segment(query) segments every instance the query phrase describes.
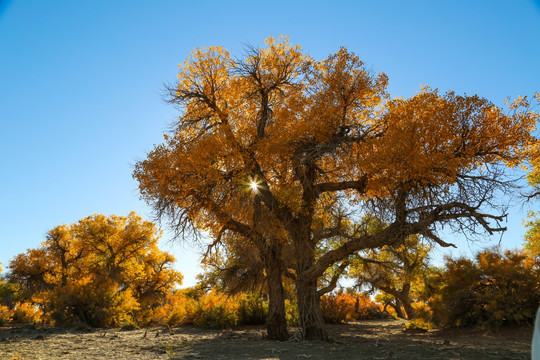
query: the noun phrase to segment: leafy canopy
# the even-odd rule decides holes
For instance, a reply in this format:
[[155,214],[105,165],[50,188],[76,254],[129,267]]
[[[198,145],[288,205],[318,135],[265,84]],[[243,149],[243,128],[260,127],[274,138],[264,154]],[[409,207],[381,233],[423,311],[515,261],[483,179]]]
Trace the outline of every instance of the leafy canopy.
[[182,282],[182,275],[170,267],[175,258],[168,253],[160,251],[157,246],[160,233],[153,223],[143,220],[133,212],[126,217],[113,215],[108,217],[103,215],[93,215],[69,226],[61,225],[50,230],[39,248],[27,250],[10,261],[10,281],[18,285],[22,298],[37,303],[54,319],[62,323],[81,322],[99,326],[117,325],[133,321],[136,311],[157,305],[178,284]]
[[[138,181],[142,197],[153,206],[158,217],[169,219],[181,235],[189,230],[202,231],[218,243],[233,236],[256,248],[260,259],[267,249],[275,248],[280,260],[277,266],[289,269],[296,282],[301,322],[306,338],[325,338],[318,303],[317,282],[329,268],[339,266],[357,251],[401,243],[410,235],[421,235],[443,246],[449,246],[436,235],[441,226],[451,225],[467,233],[503,231],[504,204],[500,197],[514,186],[504,167],[521,165],[536,142],[532,134],[539,115],[531,111],[527,98],[517,98],[505,110],[478,96],[463,96],[426,87],[411,98],[390,99],[386,91],[388,77],[367,70],[357,55],[343,48],[323,60],[316,60],[303,53],[301,48],[283,37],[277,40],[268,37],[264,48],[249,47],[243,57],[235,60],[223,46],[196,49],[180,67],[177,84],[169,89],[169,101],[179,107],[180,115],[174,130],[135,167],[134,176]],[[368,231],[368,224],[356,220],[371,212],[386,224],[376,233]]]

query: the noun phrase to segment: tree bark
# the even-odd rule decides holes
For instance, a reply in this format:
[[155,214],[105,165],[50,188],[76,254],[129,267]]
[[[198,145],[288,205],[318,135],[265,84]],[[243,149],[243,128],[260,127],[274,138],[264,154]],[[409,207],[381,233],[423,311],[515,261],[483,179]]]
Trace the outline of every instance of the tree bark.
[[402,305],[400,300],[397,298],[395,298],[395,304],[391,304],[391,306],[393,306],[397,316],[402,319],[405,319],[406,317],[403,313],[401,306]]
[[297,271],[297,280],[296,285],[298,309],[303,340],[317,340],[328,341],[328,336],[324,327],[324,321],[320,307],[320,296],[317,287],[317,277],[308,276],[307,272],[314,263],[314,255],[313,250],[308,241],[296,241]]
[[318,276],[311,276],[310,271],[314,265],[315,259],[314,247],[310,239],[310,221],[298,222],[303,225],[294,235],[297,277],[296,284],[297,300],[298,310],[302,335],[302,340],[317,340],[328,341],[328,336],[324,326],[324,321],[320,307],[320,296],[317,287],[317,282]]
[[267,331],[268,340],[285,341],[289,339],[289,335],[287,327],[284,299],[284,292],[282,280],[282,275],[281,264],[279,258],[279,253],[275,245],[271,246],[265,259],[265,265],[267,273],[268,296],[269,302],[269,309],[267,323],[266,325]]
[[320,299],[317,287],[316,280],[311,280],[305,281],[300,274],[297,284],[297,301],[303,340],[317,340],[328,341],[328,335],[324,326],[324,322],[320,306]]
[[407,319],[413,319],[416,317],[416,313],[413,307],[412,308],[412,304],[410,296],[411,287],[411,283],[405,283],[402,288],[402,291],[399,293],[400,299],[402,303],[407,316]]
[[401,301],[403,305],[404,309],[408,319],[410,320],[416,318],[416,313],[414,309],[411,304],[411,303],[407,298],[405,301],[405,299]]
[[[395,299],[395,305],[391,304],[394,308],[398,317],[404,319],[408,319],[410,320],[415,318],[416,317],[416,313],[410,301],[407,297],[400,296],[396,296]],[[405,313],[403,313],[402,306],[405,311]]]
[[[405,284],[401,292],[396,291],[391,294],[395,297],[397,306],[399,307],[399,311],[398,315],[400,318],[413,319],[416,317],[416,313],[413,307],[412,308],[412,303],[410,299],[410,284]],[[401,310],[401,306],[405,311],[405,317]]]
[[[395,307],[393,304],[392,306],[395,310],[398,317],[405,319],[414,319],[416,316],[416,312],[412,306],[412,303],[410,297],[410,283],[405,283],[401,291],[395,290],[397,289],[387,287],[379,286],[379,289],[393,296],[395,300]],[[405,315],[402,310],[402,306],[405,311]]]
[[412,303],[410,298],[410,294],[411,284],[409,283],[405,283],[402,288],[401,292],[397,293],[397,295],[402,304],[408,319],[413,319],[416,317],[416,313],[413,307],[412,308]]

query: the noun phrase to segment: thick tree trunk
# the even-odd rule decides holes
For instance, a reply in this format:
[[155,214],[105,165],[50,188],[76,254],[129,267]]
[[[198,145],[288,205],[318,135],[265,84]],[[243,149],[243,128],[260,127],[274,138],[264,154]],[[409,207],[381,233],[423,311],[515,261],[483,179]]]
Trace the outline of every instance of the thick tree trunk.
[[[253,240],[264,262],[267,277],[269,308],[267,323],[267,335],[269,340],[284,341],[290,339],[288,334],[284,302],[284,292],[282,278],[281,250],[277,240],[273,238],[270,234],[267,234],[268,238],[266,239],[261,236],[255,236]],[[254,208],[253,217],[254,227],[260,230],[261,234],[265,233],[263,222],[263,217],[261,201],[258,196],[253,199]]]
[[326,341],[328,340],[328,336],[324,326],[324,322],[320,306],[320,298],[317,290],[316,281],[303,281],[300,274],[300,279],[297,283],[297,301],[303,340],[321,340]]
[[294,239],[297,271],[296,292],[298,309],[303,340],[318,340],[327,341],[328,337],[324,325],[324,321],[320,307],[320,297],[317,287],[317,278],[307,274],[313,265],[315,260],[314,248],[310,241],[309,232],[309,228],[307,225],[304,230],[296,233],[297,237]]
[[413,319],[416,317],[416,313],[412,305],[410,297],[411,284],[409,283],[405,283],[400,294],[400,299],[407,315],[407,319]]
[[410,320],[415,318],[416,317],[416,313],[409,300],[407,299],[402,299],[402,303],[406,314],[408,319]]
[[289,334],[287,328],[286,316],[284,302],[284,292],[282,278],[281,263],[280,265],[277,249],[270,249],[269,254],[266,255],[265,263],[267,274],[268,293],[269,301],[269,309],[267,323],[267,334],[269,340],[285,341],[289,339]]
[[413,307],[412,306],[410,298],[410,290],[411,286],[409,283],[405,283],[403,287],[401,291],[402,292],[397,292],[395,295],[399,300],[403,306],[404,309],[407,316],[407,319],[413,319],[416,317],[416,313]]

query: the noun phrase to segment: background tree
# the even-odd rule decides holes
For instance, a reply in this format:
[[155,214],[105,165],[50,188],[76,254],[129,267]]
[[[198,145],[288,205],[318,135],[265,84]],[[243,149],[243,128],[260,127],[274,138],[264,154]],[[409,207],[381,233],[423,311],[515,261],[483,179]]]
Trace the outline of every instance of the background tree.
[[[533,192],[527,197],[532,198],[540,196],[540,143],[537,143],[532,146],[528,157],[530,170],[527,176],[528,184],[533,188]],[[536,92],[534,96],[536,100],[540,103],[540,92]]]
[[[176,87],[171,88],[170,101],[180,106],[181,114],[175,132],[148,154],[148,158],[138,163],[134,172],[144,199],[153,205],[158,216],[170,219],[178,230],[200,229],[216,240],[226,230],[253,243],[264,260],[269,283],[269,298],[282,303],[282,260],[280,244],[288,243],[293,256],[297,299],[304,339],[327,339],[319,304],[319,280],[327,271],[359,251],[402,242],[410,235],[419,234],[443,246],[449,246],[435,234],[439,226],[450,225],[470,233],[504,231],[498,223],[505,215],[500,195],[512,187],[503,167],[519,165],[533,140],[531,133],[538,115],[529,111],[526,97],[510,104],[508,113],[477,96],[459,96],[450,91],[443,95],[427,87],[411,98],[388,100],[385,74],[373,75],[356,56],[343,48],[320,62],[306,56],[286,39],[277,41],[269,37],[265,49],[250,48],[243,59],[233,60],[224,48],[197,49],[181,67]],[[387,225],[375,234],[367,231],[367,225],[343,218],[344,213],[357,218],[368,212],[375,213]],[[336,237],[341,245],[323,252],[318,251]]]
[[[393,307],[398,317],[412,319],[417,317],[412,303],[418,298],[418,293],[422,291],[424,276],[429,268],[429,260],[428,253],[432,246],[426,244],[416,235],[411,235],[401,243],[361,252],[352,262],[348,276],[355,280],[358,287],[369,286],[372,291],[380,289],[384,294],[382,302]],[[403,315],[402,307],[406,311]]]
[[109,326],[129,323],[134,321],[137,310],[156,306],[182,279],[181,274],[171,268],[174,258],[169,254],[158,249],[157,244],[160,234],[154,224],[143,220],[133,212],[128,217],[96,215],[85,218],[69,226],[61,225],[49,231],[40,248],[30,249],[25,253],[17,255],[10,263],[9,281],[17,285],[23,300],[34,302],[59,323],[81,322],[96,326]]
[[250,243],[239,237],[232,237],[228,234],[224,234],[225,239],[220,239],[224,246],[219,244],[213,245],[208,250],[203,258],[202,263],[204,273],[198,275],[199,285],[206,289],[215,289],[219,291],[231,294],[235,294],[243,292],[252,292],[267,291],[266,285],[264,260],[260,256],[261,254]]
[[474,326],[488,326],[515,325],[531,323],[534,318],[540,299],[540,270],[538,261],[533,261],[522,251],[507,251],[503,252],[499,249],[487,249],[477,254],[474,260],[463,258],[452,259],[447,257],[444,269],[430,278],[431,297],[427,300],[433,312],[432,319],[437,325],[445,327]]
[[[524,249],[533,257],[540,257],[540,220],[537,213],[530,211],[528,214],[528,219],[524,221],[525,226],[528,228],[525,237]],[[530,170],[527,176],[528,183],[532,187],[533,191],[528,197],[530,199],[538,198],[540,195],[540,143],[536,143],[532,148],[530,155]],[[536,98],[540,100],[540,93],[536,93]]]
[[529,212],[528,216],[528,220],[524,222],[527,229],[525,236],[524,249],[529,255],[532,259],[540,260],[540,218],[538,218],[538,215],[533,212]]
[[12,320],[13,313],[13,309],[16,300],[15,296],[16,290],[13,285],[8,283],[5,278],[5,274],[2,274],[2,268],[0,262],[0,326]]

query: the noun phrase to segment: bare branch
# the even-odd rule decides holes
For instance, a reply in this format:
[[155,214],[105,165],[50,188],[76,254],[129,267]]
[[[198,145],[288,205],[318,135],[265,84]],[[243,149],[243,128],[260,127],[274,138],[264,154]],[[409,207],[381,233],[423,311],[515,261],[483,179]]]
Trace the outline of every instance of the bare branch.
[[434,233],[431,230],[427,229],[423,232],[422,231],[422,235],[434,241],[438,244],[443,247],[451,247],[458,248],[454,245],[456,244],[448,243],[446,242],[441,239]]
[[334,290],[336,287],[339,279],[345,270],[350,264],[349,260],[344,262],[340,264],[340,265],[332,277],[328,285],[323,288],[319,289],[318,292],[319,296],[321,296]]
[[315,184],[315,190],[318,194],[326,192],[333,192],[347,190],[351,189],[356,190],[362,194],[365,190],[367,182],[367,176],[363,176],[361,179],[348,181]]

